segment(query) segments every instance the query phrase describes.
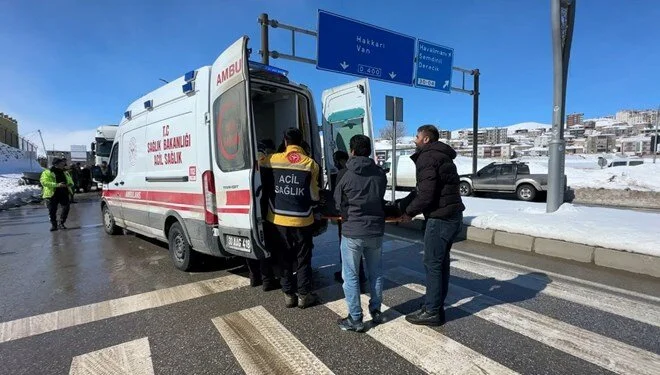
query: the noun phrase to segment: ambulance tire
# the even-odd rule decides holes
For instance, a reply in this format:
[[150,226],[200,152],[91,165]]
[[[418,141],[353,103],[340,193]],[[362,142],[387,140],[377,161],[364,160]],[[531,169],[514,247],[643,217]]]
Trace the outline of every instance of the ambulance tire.
[[192,249],[192,247],[188,241],[180,223],[176,222],[170,228],[168,238],[169,249],[170,255],[175,267],[180,270],[186,272],[192,270],[196,265],[199,254]]
[[107,234],[112,235],[116,235],[121,233],[121,228],[116,225],[114,218],[108,206],[104,205],[102,210],[103,214],[103,219],[104,229]]

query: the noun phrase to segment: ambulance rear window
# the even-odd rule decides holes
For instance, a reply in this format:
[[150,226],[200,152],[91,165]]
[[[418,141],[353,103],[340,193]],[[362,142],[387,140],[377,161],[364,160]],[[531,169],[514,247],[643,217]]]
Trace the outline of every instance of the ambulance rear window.
[[238,83],[216,99],[213,105],[213,116],[215,127],[215,133],[217,149],[216,155],[218,165],[222,171],[227,172],[246,169],[250,167],[249,131],[247,121],[246,96],[245,87],[244,83]]

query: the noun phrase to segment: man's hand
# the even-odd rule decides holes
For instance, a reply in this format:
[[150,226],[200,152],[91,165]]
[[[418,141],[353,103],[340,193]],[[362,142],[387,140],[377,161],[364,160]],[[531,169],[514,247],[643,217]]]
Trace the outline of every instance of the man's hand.
[[67,187],[66,183],[60,182],[62,183],[60,183],[56,186],[61,187]]

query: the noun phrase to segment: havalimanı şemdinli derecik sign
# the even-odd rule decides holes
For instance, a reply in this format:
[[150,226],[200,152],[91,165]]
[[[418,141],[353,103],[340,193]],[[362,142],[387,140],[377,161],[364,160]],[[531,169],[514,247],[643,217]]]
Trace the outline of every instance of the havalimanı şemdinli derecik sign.
[[318,19],[317,58],[317,69],[358,76],[450,93],[451,79],[453,61],[453,49],[428,42],[328,12],[319,9]]

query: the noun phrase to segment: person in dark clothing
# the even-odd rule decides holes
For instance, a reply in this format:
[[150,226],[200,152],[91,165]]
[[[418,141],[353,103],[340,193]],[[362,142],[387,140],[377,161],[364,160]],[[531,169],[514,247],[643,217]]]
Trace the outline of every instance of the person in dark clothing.
[[371,140],[365,135],[355,135],[350,140],[351,157],[346,164],[346,170],[338,183],[334,193],[335,204],[340,211],[344,222],[342,229],[341,246],[343,286],[349,312],[348,317],[338,320],[340,329],[360,332],[364,331],[363,317],[360,300],[359,265],[363,256],[368,270],[370,295],[369,310],[373,322],[377,324],[382,321],[381,309],[382,297],[382,246],[385,223],[384,197],[387,181],[385,173],[369,156],[371,152]]
[[[71,189],[73,185],[72,179],[64,169],[66,164],[64,159],[55,158],[52,167],[43,171],[40,178],[41,185],[43,186],[43,197],[49,212],[49,218],[51,223],[51,227],[50,231],[55,231],[59,229],[66,229],[65,224],[69,213]],[[62,210],[59,222],[57,220],[57,209],[61,204]]]
[[406,316],[408,322],[419,325],[439,326],[445,323],[444,301],[447,295],[450,267],[450,251],[454,241],[460,232],[462,225],[464,207],[459,190],[460,179],[453,161],[457,153],[448,145],[439,141],[439,132],[434,125],[424,125],[418,129],[415,141],[417,150],[411,157],[416,166],[416,190],[399,202],[405,222],[422,213],[426,220],[424,239],[424,264],[426,272],[426,291],[425,302],[422,309]]
[[268,200],[268,212],[266,219],[274,230],[269,247],[275,250],[279,259],[281,274],[280,282],[285,299],[285,306],[289,308],[295,307],[306,308],[319,303],[318,296],[313,292],[312,273],[313,228],[315,220],[313,210],[320,200],[319,185],[319,167],[315,160],[308,156],[303,148],[303,134],[298,128],[289,128],[284,132],[285,148],[283,152],[267,155],[259,162],[264,193]]
[[[347,152],[338,149],[333,155],[333,162],[338,171],[338,173],[330,177],[333,181],[331,190],[333,194],[338,183],[347,171],[346,166],[349,156]],[[366,284],[367,280],[364,268],[364,263],[360,259],[360,283],[362,291],[367,289]],[[342,270],[335,272],[334,277],[336,282],[343,283]],[[339,239],[341,244],[342,228],[342,221],[340,220],[337,222]],[[340,261],[340,270],[342,264],[341,253],[340,249],[339,259]]]
[[[262,289],[267,292],[281,288],[279,281],[275,276],[274,267],[274,255],[269,258],[259,260],[251,259],[246,259],[247,266],[249,272],[250,286],[255,287],[262,285]],[[258,161],[261,162],[268,156],[275,152],[275,143],[270,139],[263,139],[258,144]],[[270,222],[264,221],[263,225],[264,231],[264,238],[266,246],[271,252],[271,254],[275,254],[274,249],[273,236],[276,235],[275,229]],[[268,197],[264,194],[261,199],[260,205],[262,212],[262,217],[266,217],[268,212]]]
[[70,175],[73,181],[73,186],[71,190],[71,196],[70,203],[74,204],[77,203],[74,198],[76,193],[78,192],[80,179],[80,163],[76,163],[78,164],[73,164],[69,169],[68,167],[68,172]]

